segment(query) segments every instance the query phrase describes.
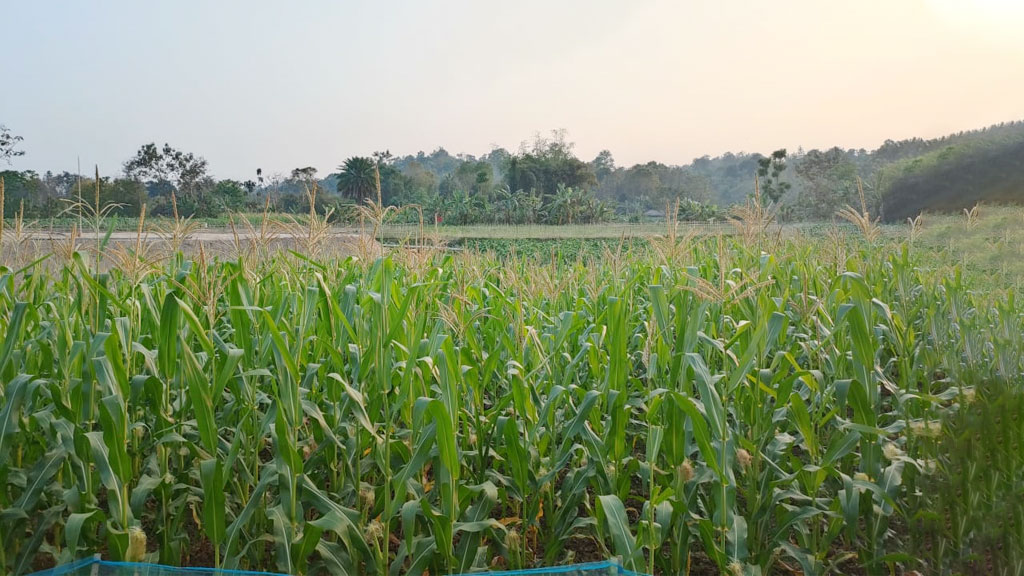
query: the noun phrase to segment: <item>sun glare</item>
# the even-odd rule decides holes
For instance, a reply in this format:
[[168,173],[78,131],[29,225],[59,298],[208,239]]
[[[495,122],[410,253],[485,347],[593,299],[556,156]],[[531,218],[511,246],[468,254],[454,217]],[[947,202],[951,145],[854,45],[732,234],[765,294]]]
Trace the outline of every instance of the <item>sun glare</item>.
[[1018,0],[926,0],[930,7],[939,15],[952,23],[962,27],[990,31],[994,29],[1009,32],[1014,32],[1015,37],[1024,21],[1024,1]]

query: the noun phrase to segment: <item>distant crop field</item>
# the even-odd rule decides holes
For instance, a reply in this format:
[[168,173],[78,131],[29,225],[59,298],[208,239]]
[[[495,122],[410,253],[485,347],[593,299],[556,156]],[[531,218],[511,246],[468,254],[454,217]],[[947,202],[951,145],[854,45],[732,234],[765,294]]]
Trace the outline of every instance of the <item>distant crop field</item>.
[[916,235],[916,242],[933,249],[944,259],[960,263],[971,269],[981,271],[988,275],[997,283],[1008,283],[1012,286],[1019,286],[1024,277],[1024,208],[989,206],[983,205],[959,215],[926,215],[921,219],[920,230]]
[[[647,237],[666,234],[668,224],[661,222],[650,222],[646,223],[614,223],[571,225],[479,225],[453,226],[445,225],[420,227],[414,224],[384,225],[381,233],[387,238],[414,238],[421,233],[427,237],[435,235],[443,239],[472,238],[521,239],[552,239],[575,238],[587,239],[600,238],[624,238]],[[676,225],[682,234],[690,231],[701,234],[731,233],[733,229],[728,223],[681,222]]]

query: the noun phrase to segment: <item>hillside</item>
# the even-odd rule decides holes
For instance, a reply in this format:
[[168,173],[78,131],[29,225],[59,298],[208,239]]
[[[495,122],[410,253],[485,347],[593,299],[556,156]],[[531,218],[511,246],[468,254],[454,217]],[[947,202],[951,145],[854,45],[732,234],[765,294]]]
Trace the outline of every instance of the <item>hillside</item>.
[[882,169],[885,182],[882,206],[884,217],[891,221],[913,217],[922,212],[943,212],[958,211],[979,204],[1024,204],[1024,123],[1018,122],[979,132],[916,157],[899,161]]

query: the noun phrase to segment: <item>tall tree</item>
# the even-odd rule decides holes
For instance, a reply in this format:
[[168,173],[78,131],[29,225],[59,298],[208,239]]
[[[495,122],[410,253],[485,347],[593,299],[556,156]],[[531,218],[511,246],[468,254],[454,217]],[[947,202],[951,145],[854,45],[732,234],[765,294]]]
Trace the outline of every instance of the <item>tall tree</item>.
[[591,166],[598,182],[599,183],[603,182],[616,168],[614,159],[611,152],[606,149],[600,152],[591,163]]
[[[138,216],[142,205],[146,200],[146,189],[140,181],[128,178],[103,178],[100,180],[101,186],[100,201],[102,205],[116,205],[112,212],[119,215]],[[94,182],[83,185],[89,187],[93,186]]]
[[469,161],[461,163],[453,174],[456,185],[459,189],[479,195],[489,195],[492,190],[493,170],[492,165],[485,161]]
[[246,189],[245,184],[234,180],[220,180],[212,188],[210,195],[220,206],[218,207],[225,209],[234,211],[242,208],[246,197]]
[[164,154],[169,155],[171,172],[174,176],[179,189],[191,195],[195,195],[197,190],[201,195],[203,188],[196,185],[207,177],[207,161],[190,153],[185,153],[171,148],[165,144]]
[[856,193],[857,168],[841,148],[835,147],[826,151],[812,150],[802,157],[795,167],[796,174],[804,181],[804,189],[797,210],[807,217],[815,219],[827,219],[833,217],[837,209],[847,204],[853,204]]
[[344,196],[359,202],[374,198],[376,193],[376,168],[374,159],[356,156],[348,158],[339,168],[340,172],[338,179],[337,190]]
[[639,164],[632,167],[626,172],[622,191],[625,195],[619,199],[623,201],[631,198],[635,199],[644,198],[654,206],[659,206],[663,205],[659,192],[661,185],[659,165],[653,161],[646,164]]
[[774,151],[770,156],[759,159],[757,174],[760,180],[760,189],[763,197],[776,204],[790,188],[791,184],[780,179],[787,166],[786,162],[787,152],[785,148]]
[[52,190],[54,195],[60,197],[65,197],[70,196],[78,181],[78,175],[65,171],[58,174],[54,174],[48,171],[44,176],[44,183]]
[[305,182],[311,181],[316,178],[317,171],[316,167],[311,167],[296,168],[292,170],[291,175],[292,179]]
[[19,144],[23,141],[23,137],[11,133],[9,129],[4,125],[0,125],[0,159],[10,165],[13,158],[21,156],[25,154],[24,150],[18,150]]
[[27,209],[31,214],[38,204],[41,196],[42,183],[35,171],[23,171],[7,170],[0,172],[0,176],[5,182],[5,217],[11,218],[19,209],[20,205],[23,201]]
[[505,176],[505,182],[511,189],[536,190],[546,197],[555,196],[560,185],[576,189],[590,190],[597,184],[597,180],[589,165],[575,157],[572,152],[572,144],[565,141],[564,131],[554,131],[551,138],[537,136],[532,145],[523,144],[518,154],[510,156]]
[[153,142],[142,146],[131,159],[125,162],[123,170],[128,177],[146,182],[148,184],[155,184],[165,180],[171,182],[179,192],[194,196],[197,191],[197,184],[207,176],[207,162],[204,158],[178,150],[165,143],[163,148],[158,148]]
[[423,204],[427,202],[429,198],[437,193],[438,184],[438,180],[437,176],[418,161],[414,160],[405,165],[400,171],[407,181],[410,195],[410,199],[418,203]]

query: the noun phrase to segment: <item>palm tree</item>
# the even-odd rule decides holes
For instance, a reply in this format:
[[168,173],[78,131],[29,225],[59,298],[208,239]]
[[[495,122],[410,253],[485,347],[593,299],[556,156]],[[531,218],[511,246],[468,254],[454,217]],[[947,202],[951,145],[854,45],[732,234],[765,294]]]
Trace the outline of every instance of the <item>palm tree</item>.
[[375,163],[373,159],[365,157],[349,157],[339,168],[340,173],[336,190],[344,196],[355,200],[361,203],[368,199],[373,198],[376,190],[376,184]]

